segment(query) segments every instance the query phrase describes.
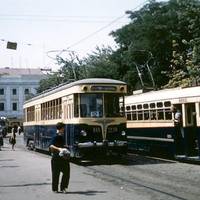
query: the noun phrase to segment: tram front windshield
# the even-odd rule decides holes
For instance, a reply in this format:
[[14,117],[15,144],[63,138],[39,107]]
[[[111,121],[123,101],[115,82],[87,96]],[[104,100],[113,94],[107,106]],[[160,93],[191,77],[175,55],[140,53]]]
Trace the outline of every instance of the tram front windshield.
[[100,118],[104,116],[107,117],[119,117],[121,116],[120,111],[119,101],[121,96],[116,94],[80,94],[80,116],[83,117],[91,117]]

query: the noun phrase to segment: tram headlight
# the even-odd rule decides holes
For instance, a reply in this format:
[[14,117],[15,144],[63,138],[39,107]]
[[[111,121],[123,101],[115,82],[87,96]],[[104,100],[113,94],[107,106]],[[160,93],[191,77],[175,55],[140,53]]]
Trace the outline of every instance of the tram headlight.
[[86,135],[87,137],[87,132],[85,130],[81,130],[80,134],[85,137]]
[[121,134],[122,136],[126,136],[126,132],[124,131],[122,131]]

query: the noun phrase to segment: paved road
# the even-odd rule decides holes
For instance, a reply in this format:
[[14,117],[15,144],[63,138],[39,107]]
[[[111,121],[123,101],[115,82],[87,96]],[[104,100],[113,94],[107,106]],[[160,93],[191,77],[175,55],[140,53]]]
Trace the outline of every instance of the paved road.
[[190,200],[196,200],[200,199],[200,192],[199,188],[200,182],[200,166],[164,160],[159,160],[137,155],[131,155],[121,163],[108,160],[105,162],[99,161],[101,162],[88,163],[84,165],[77,165],[71,162],[71,177],[69,191],[67,194],[56,194],[51,192],[51,180],[50,157],[47,155],[31,151],[25,150],[23,145],[22,136],[17,136],[17,147],[15,151],[12,151],[10,144],[5,144],[2,151],[0,151],[0,200],[46,200],[44,199],[52,200],[56,198],[60,200],[68,198],[71,200],[100,200],[104,199],[109,200]]
[[[91,176],[91,170],[83,166],[76,165],[72,163],[71,166],[71,178],[70,182],[69,191],[66,195],[61,193],[57,194],[51,192],[51,179],[50,158],[49,156],[31,151],[24,150],[22,147],[22,142],[20,137],[18,135],[17,142],[15,151],[11,151],[11,146],[5,142],[4,146],[0,152],[0,199],[3,200],[46,200],[44,199],[53,200],[57,199],[61,200],[67,198],[71,200],[89,200],[116,199],[120,199],[133,200],[132,196],[122,189],[118,185],[116,186],[109,182],[103,180],[96,177],[93,172]],[[133,198],[136,200],[141,198]]]

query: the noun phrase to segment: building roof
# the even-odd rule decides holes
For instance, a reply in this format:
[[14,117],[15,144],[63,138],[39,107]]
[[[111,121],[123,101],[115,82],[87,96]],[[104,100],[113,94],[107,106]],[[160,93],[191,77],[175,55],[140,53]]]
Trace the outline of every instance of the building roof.
[[4,68],[0,68],[0,75],[44,75],[43,71],[39,68],[12,68],[6,67]]

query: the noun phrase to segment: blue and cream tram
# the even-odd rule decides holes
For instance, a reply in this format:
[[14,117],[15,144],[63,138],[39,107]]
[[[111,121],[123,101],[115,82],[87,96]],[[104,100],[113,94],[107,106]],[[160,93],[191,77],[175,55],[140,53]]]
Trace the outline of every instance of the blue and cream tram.
[[124,96],[127,91],[127,87],[124,82],[115,80],[95,78],[97,79],[85,79],[62,85],[40,94],[25,102],[23,107],[25,115],[24,124],[24,138],[27,146],[31,146],[37,149],[48,150],[48,146],[51,139],[56,133],[56,123],[61,121],[66,124],[65,133],[65,140],[70,149],[72,157],[81,157],[85,155],[108,151],[120,153],[125,153],[127,149],[126,126],[126,119],[124,113],[120,109],[120,107],[124,107]]
[[171,109],[173,106],[177,108],[181,111],[182,115],[183,131],[183,138],[184,142],[182,144],[184,154],[193,156],[198,155],[199,146],[200,142],[199,135],[200,137],[200,87],[193,87],[183,88],[179,87],[181,88],[166,89],[158,91],[152,91],[144,93],[139,93],[135,92],[133,95],[125,97],[125,112],[127,120],[127,129],[128,149],[135,150],[144,151],[158,153],[165,153],[169,154],[174,155],[176,147],[174,139],[175,137],[174,120],[174,116]]

